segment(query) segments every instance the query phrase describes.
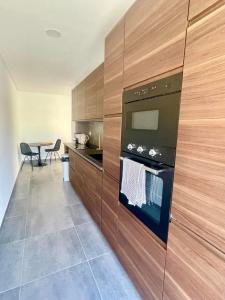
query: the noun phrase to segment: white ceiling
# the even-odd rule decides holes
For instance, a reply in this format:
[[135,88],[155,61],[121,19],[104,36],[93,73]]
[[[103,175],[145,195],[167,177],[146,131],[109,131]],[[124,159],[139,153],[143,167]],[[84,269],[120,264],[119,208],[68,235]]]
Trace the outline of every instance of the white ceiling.
[[[104,59],[104,39],[107,34],[135,0],[20,0],[0,0],[0,53],[18,89],[22,91],[38,92],[60,94],[67,94],[74,85],[78,83]],[[58,29],[62,34],[62,38],[50,38],[45,34],[45,30],[50,28]]]

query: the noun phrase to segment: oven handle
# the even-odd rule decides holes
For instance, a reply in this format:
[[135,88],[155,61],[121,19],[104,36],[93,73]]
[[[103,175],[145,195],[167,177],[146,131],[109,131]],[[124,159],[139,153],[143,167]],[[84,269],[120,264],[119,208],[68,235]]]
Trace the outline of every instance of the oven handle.
[[[148,167],[145,166],[144,169],[145,167],[145,171],[147,171],[153,174],[154,175],[158,176],[159,174],[166,171],[167,170],[158,170]],[[121,158],[119,159],[123,161],[125,159],[123,157],[119,157]]]

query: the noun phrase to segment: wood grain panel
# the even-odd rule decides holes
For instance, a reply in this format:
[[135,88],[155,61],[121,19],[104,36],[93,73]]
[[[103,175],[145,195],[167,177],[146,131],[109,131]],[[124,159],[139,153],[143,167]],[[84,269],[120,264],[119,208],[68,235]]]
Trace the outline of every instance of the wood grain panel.
[[118,208],[119,190],[119,183],[109,176],[104,172],[103,179],[103,191],[102,198],[107,204],[116,215],[118,212]]
[[162,299],[164,274],[166,250],[155,240],[143,224],[140,224],[133,215],[131,216],[127,209],[121,205],[119,206],[118,221],[118,254],[125,267],[138,289],[144,299]]
[[77,111],[76,120],[84,120],[86,116],[85,115],[85,83],[83,80],[77,87],[77,104],[76,102]]
[[174,185],[172,207],[172,212],[175,219],[217,247],[225,253],[225,178],[224,174],[225,166],[225,160],[224,156],[225,150],[225,106],[224,102],[225,92],[224,84],[225,78],[225,58],[224,54],[225,40],[221,38],[225,30],[225,6],[218,9],[200,21],[197,22],[188,29],[184,74],[180,115]]
[[214,0],[190,0],[189,17],[190,20],[197,16],[198,15],[202,13],[213,5],[222,1]]
[[85,115],[87,120],[96,118],[97,112],[97,99],[96,80],[96,76],[95,72],[92,72],[85,80]]
[[73,150],[69,149],[70,165],[70,180],[74,188],[81,198],[81,199],[91,214],[93,218],[100,227],[101,225],[101,213],[102,181],[102,172],[96,168],[73,151]]
[[121,116],[116,116],[114,117],[110,117],[104,118],[103,145],[103,165],[104,171],[111,175],[112,176],[116,179],[119,180],[120,167],[120,162],[121,132],[121,128],[122,120]]
[[124,19],[122,19],[110,33],[107,37],[105,43],[105,53],[104,76],[104,115],[116,114],[122,112],[122,101],[123,79],[123,62],[124,40]]
[[102,211],[101,228],[103,233],[112,247],[116,250],[118,245],[117,238],[117,223],[118,219],[117,215],[108,205],[103,199],[102,202]]
[[129,86],[155,76],[177,68],[183,65],[186,31],[189,0],[161,0],[157,1],[141,0],[137,0],[126,15],[125,22],[124,79],[124,87]]
[[102,119],[103,117],[103,112],[104,94],[104,63],[103,63],[95,70],[96,76],[96,99],[97,97],[96,102],[97,107],[96,110],[96,118],[98,119]]
[[192,299],[199,300],[220,300],[225,299],[225,286],[224,282],[225,274],[225,255],[218,251],[216,249],[206,242],[186,229],[176,224],[171,224],[169,232],[167,257],[166,260],[166,267],[164,289],[164,300],[188,300]]

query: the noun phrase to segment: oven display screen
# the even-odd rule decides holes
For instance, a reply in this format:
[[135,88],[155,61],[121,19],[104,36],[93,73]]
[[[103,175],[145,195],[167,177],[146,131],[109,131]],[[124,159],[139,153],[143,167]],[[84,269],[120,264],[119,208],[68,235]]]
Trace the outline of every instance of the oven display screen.
[[149,130],[158,130],[159,112],[159,110],[152,110],[148,111],[144,111],[132,112],[132,129]]

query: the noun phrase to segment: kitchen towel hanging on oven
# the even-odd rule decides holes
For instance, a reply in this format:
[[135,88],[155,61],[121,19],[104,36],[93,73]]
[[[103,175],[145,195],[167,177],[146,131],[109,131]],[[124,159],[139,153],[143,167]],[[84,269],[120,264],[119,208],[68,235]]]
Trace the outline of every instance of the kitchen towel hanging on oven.
[[123,171],[122,176],[121,193],[123,193],[127,198],[130,205],[142,207],[142,205],[146,204],[146,174],[144,165],[134,161],[127,158],[123,158]]

